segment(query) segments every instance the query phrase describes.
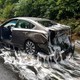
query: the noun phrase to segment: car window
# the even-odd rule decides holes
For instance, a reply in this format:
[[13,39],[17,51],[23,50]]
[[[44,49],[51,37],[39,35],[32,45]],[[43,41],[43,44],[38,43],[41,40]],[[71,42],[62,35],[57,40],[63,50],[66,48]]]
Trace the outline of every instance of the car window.
[[27,21],[23,20],[19,20],[17,25],[15,26],[19,28],[31,29],[35,26],[31,23]]
[[15,26],[17,22],[17,20],[11,20],[3,25],[5,26],[3,27],[7,27],[6,28],[10,26],[15,27]]
[[46,27],[50,27],[54,25],[58,25],[56,23],[52,21],[43,20],[41,21],[42,20],[38,21],[40,20],[36,21]]

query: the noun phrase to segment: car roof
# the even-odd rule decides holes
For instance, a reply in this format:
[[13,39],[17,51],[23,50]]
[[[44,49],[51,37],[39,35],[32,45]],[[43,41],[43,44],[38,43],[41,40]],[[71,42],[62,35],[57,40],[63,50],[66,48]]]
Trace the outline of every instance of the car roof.
[[[38,21],[42,20],[41,21],[47,20],[45,21],[49,21],[49,19],[42,18],[32,17],[16,17],[16,19],[22,19],[26,20],[27,19],[36,21],[40,20]],[[15,18],[14,17],[14,19],[15,19]]]
[[44,26],[39,23],[36,21],[41,21],[39,20],[44,21],[50,21],[50,20],[42,18],[30,17],[16,17],[11,19],[20,19],[18,20],[22,19],[20,20],[25,20],[30,22],[37,26],[39,28],[45,29],[45,27],[42,27]]

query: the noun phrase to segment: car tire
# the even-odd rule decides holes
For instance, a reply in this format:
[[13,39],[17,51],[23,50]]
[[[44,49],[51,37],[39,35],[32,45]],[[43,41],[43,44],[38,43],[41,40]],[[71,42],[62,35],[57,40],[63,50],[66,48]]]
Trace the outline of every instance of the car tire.
[[25,52],[28,54],[37,54],[37,50],[38,52],[37,47],[37,46],[33,41],[29,40],[27,40],[25,44]]

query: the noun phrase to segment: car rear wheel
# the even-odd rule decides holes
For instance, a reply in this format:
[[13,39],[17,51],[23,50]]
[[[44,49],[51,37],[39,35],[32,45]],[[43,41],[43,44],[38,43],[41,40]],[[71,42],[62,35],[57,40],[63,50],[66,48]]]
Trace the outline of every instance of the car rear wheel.
[[29,40],[27,40],[25,44],[25,52],[29,54],[36,54],[37,53],[37,49],[36,45],[33,41]]

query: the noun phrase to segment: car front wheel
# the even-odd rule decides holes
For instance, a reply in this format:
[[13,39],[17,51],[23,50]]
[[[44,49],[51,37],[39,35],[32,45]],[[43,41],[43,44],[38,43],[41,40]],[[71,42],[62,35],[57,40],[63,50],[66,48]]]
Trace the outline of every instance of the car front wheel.
[[25,44],[25,52],[29,54],[33,54],[37,53],[37,49],[36,45],[33,41],[29,40],[27,40]]

